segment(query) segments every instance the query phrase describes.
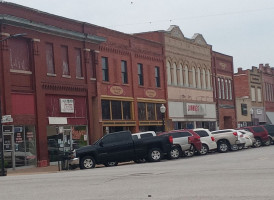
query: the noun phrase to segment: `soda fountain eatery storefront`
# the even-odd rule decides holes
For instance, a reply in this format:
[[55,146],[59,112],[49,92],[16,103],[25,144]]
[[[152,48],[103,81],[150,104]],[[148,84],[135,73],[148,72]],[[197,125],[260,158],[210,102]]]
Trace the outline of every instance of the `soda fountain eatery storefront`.
[[211,130],[211,131],[216,130],[216,108],[215,104],[208,104],[210,103],[204,104],[195,103],[173,102],[169,102],[169,109],[170,119],[171,117],[173,122],[175,130],[176,129],[188,129],[201,128],[205,128]]
[[47,95],[46,99],[48,119],[47,134],[48,152],[49,162],[52,163],[58,161],[60,155],[62,155],[71,150],[88,144],[87,124],[88,124],[87,120],[86,97],[72,96],[63,96]]

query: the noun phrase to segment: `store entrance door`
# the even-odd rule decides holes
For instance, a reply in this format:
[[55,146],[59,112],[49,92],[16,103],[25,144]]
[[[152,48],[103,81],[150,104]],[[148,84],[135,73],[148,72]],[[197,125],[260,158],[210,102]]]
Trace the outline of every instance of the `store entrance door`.
[[72,137],[72,131],[70,126],[64,127],[60,126],[59,129],[60,133],[59,134],[61,137],[61,143],[60,141],[61,146],[60,147],[62,148],[59,148],[61,154],[65,155],[65,153],[71,151],[72,149],[72,142],[73,144]]
[[56,162],[60,160],[60,156],[62,156],[64,155],[71,150],[72,150],[72,142],[73,144],[72,137],[72,128],[71,126],[59,125],[57,126],[51,126],[47,127],[48,131],[48,153],[50,162]]
[[3,141],[4,147],[3,145],[4,155],[4,159],[7,164],[6,168],[11,168],[15,169],[15,162],[14,139],[14,131],[13,133],[14,127],[12,126],[3,126]]

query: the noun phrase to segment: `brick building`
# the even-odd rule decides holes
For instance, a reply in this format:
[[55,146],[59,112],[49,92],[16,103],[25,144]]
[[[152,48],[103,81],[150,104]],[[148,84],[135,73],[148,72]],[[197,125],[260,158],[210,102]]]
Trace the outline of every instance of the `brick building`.
[[97,80],[98,102],[98,111],[100,130],[103,130],[103,134],[116,131],[127,130],[134,132],[151,130],[156,132],[161,130],[162,122],[162,117],[160,111],[160,106],[166,103],[166,84],[164,66],[164,53],[162,44],[119,32],[100,27],[96,27],[96,34],[107,39],[105,43],[101,44],[99,48],[100,52],[98,61],[99,65]]
[[245,126],[262,124],[266,123],[266,117],[263,98],[263,87],[262,74],[260,70],[256,67],[252,67],[252,69],[242,70],[242,68],[238,68],[238,72],[234,74],[235,93],[236,99],[237,115],[238,127]]
[[17,37],[7,39],[1,43],[1,57],[0,70],[2,113],[4,115],[12,115],[13,123],[4,124],[4,142],[5,158],[9,163],[9,167],[16,167],[30,165],[47,166],[50,161],[56,161],[58,153],[66,151],[72,147],[72,141],[77,144],[90,142],[94,139],[92,133],[97,130],[93,127],[95,112],[93,106],[96,102],[96,76],[93,72],[97,67],[96,56],[100,43],[105,41],[105,38],[96,36],[85,29],[88,24],[52,15],[11,3],[0,2],[1,23],[0,28],[1,39],[20,33],[27,33],[24,37]]
[[160,42],[164,45],[165,53],[165,62],[166,66],[168,99],[168,112],[171,122],[170,129],[195,128],[207,128],[211,130],[216,130],[216,108],[213,95],[211,64],[211,52],[212,48],[211,45],[207,44],[205,40],[201,34],[196,34],[191,38],[186,38],[178,26],[171,26],[167,31],[158,31],[135,34],[141,37],[159,42]]
[[260,64],[259,67],[260,71],[261,69],[262,76],[262,80],[264,101],[264,105],[266,113],[267,119],[267,123],[274,124],[274,68],[270,67],[269,64],[264,64],[266,65]]
[[234,92],[234,82],[233,73],[234,75],[233,66],[233,57],[216,52],[212,51],[212,67],[214,94],[214,98],[216,102],[216,108],[217,122],[219,129],[228,129],[237,127],[236,112],[236,104]]
[[[59,159],[58,155],[68,151],[72,148],[91,143],[101,137],[104,133],[128,129],[134,132],[141,130],[159,130],[162,124],[162,117],[160,113],[160,106],[166,103],[166,84],[163,57],[164,53],[162,44],[104,28],[83,22],[69,19],[43,12],[12,3],[0,2],[1,23],[0,28],[1,39],[8,38],[1,43],[0,71],[2,114],[12,116],[13,122],[4,124],[4,140],[5,158],[8,162],[10,167],[16,167],[30,165],[45,166]],[[19,33],[27,33],[22,37],[9,37]]]

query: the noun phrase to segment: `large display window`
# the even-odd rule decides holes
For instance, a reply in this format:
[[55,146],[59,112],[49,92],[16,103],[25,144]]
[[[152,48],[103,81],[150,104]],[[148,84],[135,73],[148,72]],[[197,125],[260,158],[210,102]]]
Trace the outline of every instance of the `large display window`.
[[87,126],[83,125],[79,126],[57,125],[55,126],[48,126],[47,129],[48,149],[49,161],[51,162],[55,162],[61,160],[61,156],[74,149],[77,149],[88,144]]
[[[28,126],[14,126],[14,133],[5,135],[6,138],[4,140],[7,145],[5,147],[5,160],[7,161],[8,165],[10,168],[34,165],[36,165],[37,161],[36,146],[36,138],[35,127],[30,125]],[[13,160],[13,156],[14,154],[14,158]]]

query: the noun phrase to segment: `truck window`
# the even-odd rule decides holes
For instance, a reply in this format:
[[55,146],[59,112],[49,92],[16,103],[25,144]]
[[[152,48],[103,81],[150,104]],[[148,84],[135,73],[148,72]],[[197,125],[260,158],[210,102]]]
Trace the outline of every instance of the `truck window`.
[[136,135],[132,135],[133,140],[138,140],[138,136]]
[[153,136],[152,133],[144,133],[146,134],[141,134],[140,137],[143,138],[152,137]]
[[114,134],[110,134],[105,136],[102,140],[103,143],[105,144],[116,143],[128,141],[132,141],[132,138],[130,133],[126,132],[117,132]]

